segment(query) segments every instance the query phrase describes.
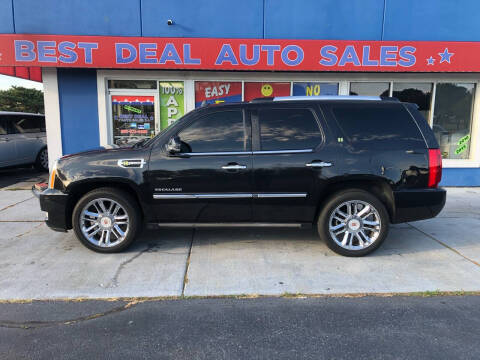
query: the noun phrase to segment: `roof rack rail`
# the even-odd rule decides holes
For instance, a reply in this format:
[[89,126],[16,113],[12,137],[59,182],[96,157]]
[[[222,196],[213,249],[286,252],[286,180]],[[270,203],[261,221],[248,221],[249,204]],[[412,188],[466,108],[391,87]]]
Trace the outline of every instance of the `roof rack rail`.
[[274,101],[275,98],[273,97],[264,97],[262,98],[255,98],[250,101],[250,103],[266,102],[273,101]]
[[346,100],[367,101],[400,101],[394,97],[370,96],[361,96],[351,95],[347,96],[341,95],[324,95],[322,96],[292,96],[274,97],[272,101],[301,101],[308,100],[312,101],[319,100]]

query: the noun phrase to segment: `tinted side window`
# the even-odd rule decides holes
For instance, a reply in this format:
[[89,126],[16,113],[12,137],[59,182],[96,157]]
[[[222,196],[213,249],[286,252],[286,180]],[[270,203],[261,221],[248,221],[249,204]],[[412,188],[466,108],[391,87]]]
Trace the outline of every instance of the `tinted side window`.
[[321,143],[322,137],[318,124],[311,110],[307,109],[270,109],[259,110],[259,122],[260,130],[261,150],[269,151],[274,150],[288,150],[313,149]]
[[36,133],[45,131],[45,122],[43,117],[37,116],[19,115],[21,116],[13,116],[13,127],[17,133]]
[[7,126],[7,121],[5,117],[1,116],[0,117],[0,135],[7,135],[8,131]]
[[250,151],[251,147],[250,142],[251,132],[244,122],[243,112],[239,110],[221,111],[206,115],[196,120],[190,125],[178,134],[182,143],[182,152],[220,152],[243,151]]
[[332,105],[332,111],[339,125],[346,136],[348,141],[357,147],[364,148],[373,146],[379,148],[388,149],[401,148],[407,146],[420,146],[425,147],[425,142],[416,124],[406,109],[400,104],[377,104],[344,104]]

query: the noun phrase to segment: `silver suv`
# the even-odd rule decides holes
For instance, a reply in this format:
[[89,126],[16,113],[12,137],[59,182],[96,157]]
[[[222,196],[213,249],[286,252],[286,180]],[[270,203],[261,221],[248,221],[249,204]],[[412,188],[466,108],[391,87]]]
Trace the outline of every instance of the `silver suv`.
[[48,171],[48,157],[46,136],[45,119],[44,115],[40,114],[36,114],[15,112],[4,112],[0,111],[0,168],[17,165],[30,164],[34,164],[37,169],[44,171]]

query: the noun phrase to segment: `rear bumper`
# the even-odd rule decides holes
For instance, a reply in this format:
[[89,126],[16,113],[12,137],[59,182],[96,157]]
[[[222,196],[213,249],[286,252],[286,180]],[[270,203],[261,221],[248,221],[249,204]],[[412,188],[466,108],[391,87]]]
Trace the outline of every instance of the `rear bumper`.
[[399,223],[427,219],[432,218],[438,215],[444,207],[446,200],[446,190],[439,188],[433,189],[413,189],[394,191],[395,208],[392,218],[392,223]]
[[52,229],[56,231],[66,232],[70,228],[68,219],[67,218],[67,207],[68,195],[58,190],[52,189],[47,189],[39,193],[37,192],[36,196],[38,195],[40,202],[40,206],[41,210],[47,212],[47,218],[45,221],[47,225]]

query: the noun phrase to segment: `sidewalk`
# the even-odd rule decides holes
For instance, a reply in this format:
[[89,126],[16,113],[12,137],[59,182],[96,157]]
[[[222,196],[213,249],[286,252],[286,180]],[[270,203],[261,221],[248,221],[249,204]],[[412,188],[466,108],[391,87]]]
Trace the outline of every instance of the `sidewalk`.
[[28,299],[196,296],[246,294],[273,295],[287,293],[330,294],[411,292],[430,291],[480,291],[480,188],[448,188],[447,206],[437,218],[408,224],[393,225],[389,236],[381,248],[366,258],[347,258],[336,255],[328,249],[312,230],[267,229],[211,230],[169,230],[145,231],[141,237],[127,252],[107,255],[97,254],[83,247],[71,233],[54,233],[43,224],[44,214],[40,211],[38,201],[29,191],[16,191],[0,190],[0,300]]

